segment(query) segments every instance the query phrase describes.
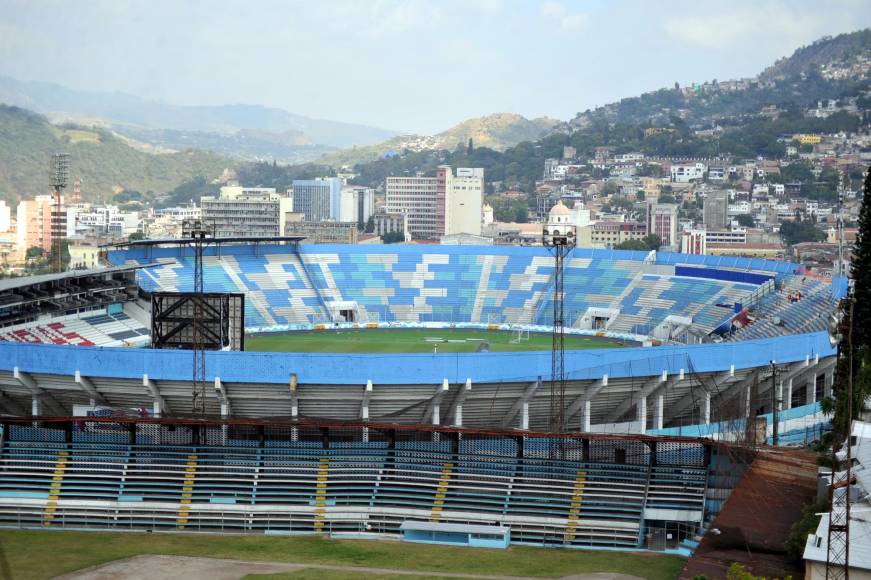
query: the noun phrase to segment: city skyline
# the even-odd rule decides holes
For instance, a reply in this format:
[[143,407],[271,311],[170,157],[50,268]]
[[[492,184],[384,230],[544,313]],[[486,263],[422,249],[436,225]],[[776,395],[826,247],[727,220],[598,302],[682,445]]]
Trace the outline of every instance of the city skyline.
[[482,0],[470,3],[391,2],[259,2],[251,9],[238,2],[178,5],[167,2],[95,2],[82,5],[4,0],[0,18],[0,73],[27,81],[51,81],[78,90],[126,93],[173,104],[210,105],[242,103],[268,106],[318,118],[368,124],[401,132],[436,133],[471,117],[503,112],[568,119],[579,111],[666,86],[755,75],[772,62],[825,35],[833,35],[871,26],[871,11],[862,0],[827,2],[735,2],[725,11],[720,4],[679,2],[657,7],[640,2],[513,2],[506,0]]

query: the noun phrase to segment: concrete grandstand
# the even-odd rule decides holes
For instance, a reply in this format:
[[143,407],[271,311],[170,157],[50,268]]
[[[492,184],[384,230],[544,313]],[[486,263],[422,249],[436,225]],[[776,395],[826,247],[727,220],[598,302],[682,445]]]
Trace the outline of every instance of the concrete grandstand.
[[[571,433],[548,436],[550,353],[376,354],[208,352],[205,360],[209,387],[205,418],[193,418],[190,351],[127,348],[148,340],[148,293],[193,289],[193,260],[189,250],[151,245],[109,252],[112,268],[90,281],[116,281],[127,290],[96,301],[85,291],[83,304],[56,307],[76,277],[27,282],[0,289],[0,401],[5,426],[0,466],[16,482],[0,489],[0,521],[21,526],[51,525],[260,532],[400,533],[402,522],[511,527],[512,543],[688,550],[718,511],[747,461],[719,443],[766,442],[773,432],[772,399],[784,401],[777,418],[781,443],[804,443],[817,439],[826,422],[819,401],[832,392],[835,351],[828,340],[825,321],[844,285],[815,279],[793,263],[660,253],[575,249],[566,261],[565,300],[574,333],[636,341],[645,346],[567,351],[566,417]],[[225,244],[208,246],[204,274],[206,291],[245,293],[247,330],[256,333],[380,328],[549,329],[553,261],[544,248],[516,247]],[[20,297],[35,294],[31,283],[50,283],[23,317],[15,309]],[[91,329],[99,330],[112,341],[100,341]]]

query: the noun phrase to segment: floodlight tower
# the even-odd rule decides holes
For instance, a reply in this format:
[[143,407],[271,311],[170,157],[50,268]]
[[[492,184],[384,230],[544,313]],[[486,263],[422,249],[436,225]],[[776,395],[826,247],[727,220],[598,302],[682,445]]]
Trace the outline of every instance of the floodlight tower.
[[[192,330],[192,351],[193,355],[192,378],[192,406],[194,413],[205,414],[206,410],[205,394],[206,390],[206,354],[204,344],[203,318],[204,314],[202,296],[194,296],[193,301],[194,308]],[[182,221],[182,237],[189,238],[194,249],[194,276],[193,293],[200,295],[204,292],[203,259],[203,249],[207,239],[211,236],[211,231],[205,222],[197,219],[190,219]]]
[[550,387],[550,432],[564,432],[566,427],[565,422],[565,390],[566,386],[565,365],[565,348],[564,344],[565,328],[564,297],[564,261],[576,244],[575,226],[570,224],[568,216],[556,215],[544,227],[542,233],[542,243],[554,257],[554,270],[552,290],[553,317],[552,324],[552,363]]
[[65,153],[56,153],[51,156],[49,170],[49,177],[50,185],[54,192],[54,208],[51,214],[51,233],[52,245],[51,250],[53,267],[56,272],[61,272],[63,268],[62,259],[62,240],[65,236],[66,220],[62,218],[62,192],[68,184],[69,174],[69,155]]

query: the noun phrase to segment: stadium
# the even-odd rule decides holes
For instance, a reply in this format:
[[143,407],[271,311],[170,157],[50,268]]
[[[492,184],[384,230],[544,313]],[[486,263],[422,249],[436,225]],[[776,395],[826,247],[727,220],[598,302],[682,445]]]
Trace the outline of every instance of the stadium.
[[819,280],[795,264],[756,259],[574,248],[565,261],[563,300],[567,314],[564,406],[565,432],[549,432],[554,259],[543,247],[300,244],[296,239],[266,241],[210,240],[203,253],[203,285],[206,292],[244,294],[244,310],[230,322],[244,328],[246,350],[206,351],[204,411],[197,411],[192,351],[151,348],[154,294],[194,290],[194,255],[190,246],[149,241],[107,251],[107,269],[6,280],[0,286],[0,408],[4,428],[0,466],[0,526],[284,534],[323,533],[347,537],[400,536],[410,541],[496,547],[515,545],[641,549],[690,554],[750,465],[758,444],[803,445],[818,440],[827,423],[819,402],[832,393],[836,351],[827,334],[829,315],[846,290],[845,280]]

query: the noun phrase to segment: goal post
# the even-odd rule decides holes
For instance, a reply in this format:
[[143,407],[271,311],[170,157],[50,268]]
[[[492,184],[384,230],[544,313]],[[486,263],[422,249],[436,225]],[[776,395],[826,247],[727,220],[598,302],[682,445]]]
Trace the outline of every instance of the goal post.
[[524,342],[529,340],[529,330],[527,329],[514,327],[512,331],[511,343],[518,344],[516,343]]

